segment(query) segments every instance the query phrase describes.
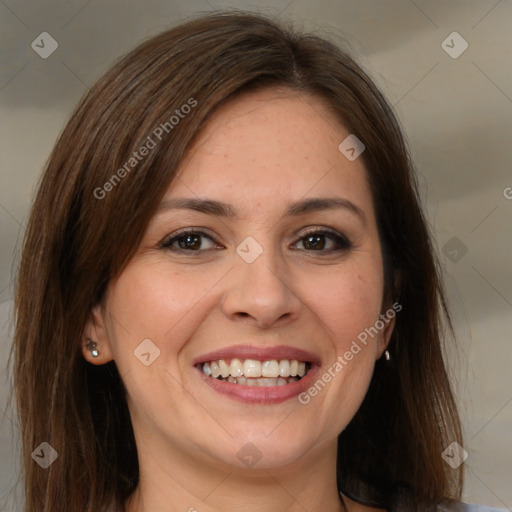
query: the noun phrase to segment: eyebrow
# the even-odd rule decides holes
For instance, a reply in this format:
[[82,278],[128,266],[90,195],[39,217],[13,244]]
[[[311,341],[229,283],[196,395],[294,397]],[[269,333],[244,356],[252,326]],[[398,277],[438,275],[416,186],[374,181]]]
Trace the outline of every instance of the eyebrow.
[[[366,217],[362,209],[352,202],[344,198],[338,197],[323,197],[321,198],[308,198],[289,204],[287,209],[284,215],[291,216],[299,216],[304,214],[326,210],[337,209],[344,209],[359,217],[362,222],[366,225]],[[179,209],[191,209],[202,213],[229,218],[236,218],[238,214],[234,208],[230,205],[216,200],[195,198],[170,198],[162,200],[157,210],[157,213],[170,210]]]

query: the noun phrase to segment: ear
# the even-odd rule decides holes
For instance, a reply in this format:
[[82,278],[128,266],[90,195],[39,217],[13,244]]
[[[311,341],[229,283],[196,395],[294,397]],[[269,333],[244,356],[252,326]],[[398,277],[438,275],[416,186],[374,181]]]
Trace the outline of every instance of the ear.
[[[96,365],[102,365],[113,360],[113,357],[104,320],[103,310],[100,303],[92,308],[84,330],[81,343],[82,347],[82,354],[85,360]],[[97,358],[93,356],[93,346],[98,352]],[[92,341],[95,345],[89,345]]]
[[[380,316],[381,321],[385,324],[379,335],[377,355],[377,359],[379,359],[387,348],[396,323],[396,315],[402,310],[402,306],[399,301],[400,294],[402,283],[402,272],[398,270],[394,270],[392,278],[391,289],[386,295],[388,296],[384,299],[384,305],[386,306]],[[398,299],[393,302],[393,298],[398,298]]]
[[398,302],[395,302],[387,308],[380,316],[380,319],[384,325],[379,334],[378,347],[377,359],[379,359],[387,348],[389,344],[391,336],[393,332],[395,326],[397,313],[403,308]]

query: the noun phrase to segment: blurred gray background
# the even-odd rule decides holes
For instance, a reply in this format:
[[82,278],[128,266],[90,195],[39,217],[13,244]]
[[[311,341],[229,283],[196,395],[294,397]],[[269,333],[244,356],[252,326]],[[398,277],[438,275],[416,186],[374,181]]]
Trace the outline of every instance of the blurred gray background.
[[[459,346],[447,350],[464,422],[467,478],[464,500],[512,510],[512,277],[512,171],[512,2],[508,0],[290,0],[264,1],[180,0],[168,1],[74,0],[58,1],[0,0],[0,131],[0,511],[13,512],[22,509],[15,499],[18,479],[15,412],[7,404],[10,385],[8,357],[12,339],[12,308],[13,284],[23,231],[38,179],[54,143],[80,97],[115,60],[143,40],[195,14],[220,9],[241,8],[296,22],[298,26],[325,36],[347,40],[355,57],[371,74],[395,108],[406,133],[422,187],[424,201],[441,258]],[[30,46],[45,31],[58,43],[58,48],[45,59]],[[51,41],[45,36],[47,52]]]

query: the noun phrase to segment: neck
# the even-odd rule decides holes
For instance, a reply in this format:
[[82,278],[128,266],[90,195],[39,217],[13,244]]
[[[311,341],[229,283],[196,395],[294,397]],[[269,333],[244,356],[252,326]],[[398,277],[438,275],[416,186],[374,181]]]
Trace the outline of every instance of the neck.
[[149,443],[139,448],[139,465],[140,475],[138,487],[125,504],[125,512],[156,512],[174,510],[193,512],[217,512],[239,508],[247,512],[273,512],[277,511],[300,512],[307,510],[328,510],[334,512],[342,512],[346,510],[339,496],[336,483],[336,444],[327,446],[322,452],[301,459],[285,467],[264,469],[240,468],[214,463],[209,464],[200,454],[196,458],[173,449],[172,454],[166,454]]

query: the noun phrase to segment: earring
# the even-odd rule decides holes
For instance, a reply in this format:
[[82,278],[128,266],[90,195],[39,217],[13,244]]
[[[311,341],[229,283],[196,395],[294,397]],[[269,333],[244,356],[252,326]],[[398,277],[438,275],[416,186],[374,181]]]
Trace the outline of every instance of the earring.
[[97,357],[99,356],[99,352],[96,347],[97,347],[97,343],[88,338],[86,340],[86,347],[91,353],[92,357]]
[[387,350],[385,350],[384,354],[386,361],[390,361],[391,357],[390,356],[390,352]]

